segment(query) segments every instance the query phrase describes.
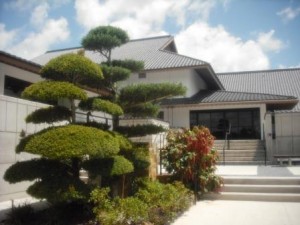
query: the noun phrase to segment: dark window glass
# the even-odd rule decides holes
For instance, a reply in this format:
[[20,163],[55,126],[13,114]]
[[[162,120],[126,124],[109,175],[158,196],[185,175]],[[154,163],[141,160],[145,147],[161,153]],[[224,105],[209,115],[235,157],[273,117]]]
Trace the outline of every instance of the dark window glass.
[[208,127],[213,135],[218,139],[224,139],[226,131],[230,128],[231,134],[230,132],[229,138],[234,139],[260,139],[260,118],[259,109],[234,109],[230,110],[192,111],[190,113],[190,123],[191,127],[198,125],[202,125]]
[[199,113],[198,116],[198,124],[196,125],[201,125],[206,127],[210,127],[210,113]]
[[4,95],[20,98],[21,96],[21,94],[25,88],[29,86],[31,83],[18,79],[9,76],[5,76],[5,80]]

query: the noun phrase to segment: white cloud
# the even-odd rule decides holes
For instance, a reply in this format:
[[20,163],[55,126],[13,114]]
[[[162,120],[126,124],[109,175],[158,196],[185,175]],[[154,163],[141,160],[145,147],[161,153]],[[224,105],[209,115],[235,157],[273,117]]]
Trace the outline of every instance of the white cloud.
[[17,31],[18,30],[14,30],[8,31],[6,29],[5,25],[6,24],[0,23],[0,49],[4,49],[4,48],[12,43],[16,35]]
[[66,40],[69,36],[68,23],[65,18],[60,18],[56,20],[51,19],[47,20],[43,27],[39,32],[35,33],[33,32],[28,34],[26,38],[22,41],[15,45],[11,46],[7,49],[11,53],[27,59],[30,59],[38,55],[43,53],[48,50],[49,46],[58,42]]
[[281,69],[295,68],[300,68],[300,62],[298,65],[294,65],[288,66],[281,64],[279,64],[278,68]]
[[34,9],[31,15],[30,22],[32,24],[36,26],[40,26],[43,25],[43,24],[48,17],[48,15],[49,5],[47,3],[43,3],[34,8]]
[[[35,26],[36,30],[34,31],[26,32],[27,29],[16,29],[9,31],[6,30],[4,24],[0,24],[0,34],[1,42],[0,46],[3,50],[21,57],[28,59],[32,58],[47,51],[50,46],[66,40],[69,36],[69,32],[68,21],[63,17],[56,19],[52,19],[48,18],[49,5],[43,1],[41,4],[36,6],[33,10],[30,20],[31,24]],[[24,2],[19,0],[18,2]]]
[[284,9],[279,12],[277,12],[277,15],[281,17],[284,22],[288,22],[296,18],[300,13],[300,7],[294,9],[290,7],[288,7]]
[[234,36],[227,32],[223,26],[211,27],[206,23],[202,22],[197,22],[188,27],[187,29],[180,32],[176,37],[176,41],[179,53],[181,53],[193,57],[201,59],[210,63],[216,71],[221,72],[233,71],[250,70],[268,69],[270,65],[268,58],[259,44],[259,43],[253,40],[244,41],[239,38]]
[[179,0],[143,0],[145,1],[137,0],[117,0],[111,1],[89,0],[76,0],[75,3],[76,16],[78,23],[84,27],[87,30],[97,26],[110,24],[119,26],[123,29],[127,30],[131,38],[137,38],[150,36],[165,33],[163,27],[165,22],[168,17],[174,19],[180,27],[184,27],[188,16],[194,15],[199,19],[206,20],[209,16],[210,12],[217,2],[221,2],[225,4],[229,0]]
[[263,50],[267,51],[271,51],[278,52],[282,49],[284,48],[284,43],[279,39],[274,37],[275,30],[270,30],[269,32],[265,33],[259,33],[258,38],[257,40],[259,44],[262,48]]
[[11,0],[4,3],[4,7],[8,9],[12,9],[22,11],[30,10],[38,5],[46,3],[50,5],[55,8],[61,6],[70,2],[72,0]]

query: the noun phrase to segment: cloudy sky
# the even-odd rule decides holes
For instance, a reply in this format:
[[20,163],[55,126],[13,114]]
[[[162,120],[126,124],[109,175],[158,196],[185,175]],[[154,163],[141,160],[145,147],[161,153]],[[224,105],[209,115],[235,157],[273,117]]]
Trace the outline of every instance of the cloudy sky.
[[101,25],[110,25],[117,26],[127,31],[131,39],[150,37],[169,34],[174,36],[179,53],[200,59],[211,63],[216,72],[271,69],[300,67],[300,0],[1,0],[0,5],[0,49],[26,59],[31,59],[50,50],[80,46],[81,39],[91,28]]

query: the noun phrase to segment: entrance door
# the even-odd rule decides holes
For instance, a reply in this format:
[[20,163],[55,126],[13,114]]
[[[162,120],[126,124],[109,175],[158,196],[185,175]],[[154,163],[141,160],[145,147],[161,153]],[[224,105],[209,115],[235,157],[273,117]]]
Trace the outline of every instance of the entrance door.
[[260,139],[260,125],[259,108],[254,108],[250,109],[240,109],[220,110],[198,111],[190,111],[190,125],[191,127],[200,125],[208,127],[211,131],[214,136],[218,139],[224,139],[226,130],[229,124],[231,128],[231,132],[229,136],[230,139]]

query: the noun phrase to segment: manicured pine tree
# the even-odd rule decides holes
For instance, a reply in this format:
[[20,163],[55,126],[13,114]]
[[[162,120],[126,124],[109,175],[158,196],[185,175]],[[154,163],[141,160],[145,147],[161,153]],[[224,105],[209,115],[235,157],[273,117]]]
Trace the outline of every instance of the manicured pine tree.
[[[68,103],[60,106],[53,106],[43,109],[39,109],[28,115],[25,122],[36,123],[48,123],[50,127],[34,134],[22,138],[16,149],[16,153],[25,152],[34,154],[41,157],[27,161],[19,162],[9,167],[4,176],[5,180],[11,183],[15,183],[23,181],[34,181],[26,191],[31,195],[37,198],[46,199],[50,202],[58,202],[66,200],[76,200],[80,199],[87,200],[92,187],[81,180],[79,176],[79,171],[86,166],[91,165],[95,159],[106,160],[112,170],[100,171],[107,176],[117,176],[133,171],[133,164],[122,156],[118,155],[121,148],[130,148],[130,143],[120,135],[92,127],[88,124],[77,124],[76,117],[76,101],[86,101],[88,98],[86,92],[79,87],[93,87],[103,81],[103,75],[99,66],[95,64],[90,60],[81,55],[75,54],[66,54],[50,60],[48,64],[43,67],[41,71],[41,76],[47,80],[33,84],[24,90],[22,97],[31,100],[45,102],[59,102],[63,100]],[[108,106],[109,102],[99,103],[107,107],[107,111],[113,114],[120,114],[122,110],[120,107],[112,103]],[[64,120],[65,125],[53,126],[56,122],[63,122]],[[116,111],[112,112],[108,109],[113,109]]]
[[[105,87],[110,90],[114,97],[114,101],[119,103],[122,107],[126,115],[134,117],[156,117],[159,110],[159,102],[165,98],[169,98],[171,97],[185,94],[186,88],[179,84],[170,83],[150,84],[139,84],[128,86],[120,90],[117,89],[117,83],[124,80],[128,79],[132,72],[138,72],[144,70],[144,64],[142,61],[128,60],[112,60],[112,50],[128,42],[129,38],[126,32],[119,28],[108,26],[99,26],[89,31],[89,32],[82,40],[82,45],[85,49],[99,52],[106,60],[100,64],[103,71]],[[118,123],[115,123],[114,129],[118,130],[128,136],[131,136],[132,133],[137,134],[136,129],[140,131],[144,130],[142,135],[158,133],[164,131],[161,127],[145,125],[145,126],[132,127],[127,129],[117,127]]]

